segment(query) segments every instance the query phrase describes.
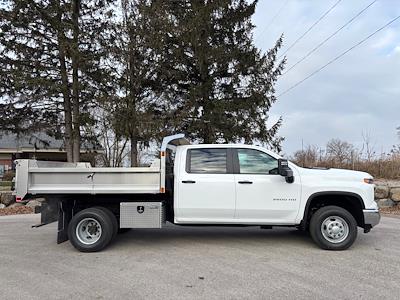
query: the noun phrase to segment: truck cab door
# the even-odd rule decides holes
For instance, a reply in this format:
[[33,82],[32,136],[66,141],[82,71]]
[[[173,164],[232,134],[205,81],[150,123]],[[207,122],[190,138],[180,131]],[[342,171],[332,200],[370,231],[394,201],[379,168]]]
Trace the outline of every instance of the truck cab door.
[[180,168],[175,173],[180,175],[175,176],[175,192],[174,196],[175,206],[175,223],[225,223],[234,219],[235,205],[235,188],[234,175],[232,171],[232,162],[230,149],[222,148],[190,148],[183,150],[187,152],[182,154],[180,164],[175,164],[175,167]]
[[287,183],[284,177],[278,174],[278,160],[266,153],[255,149],[245,148],[233,149],[233,156],[235,168],[236,204],[235,219],[242,223],[277,224],[294,224],[300,206],[301,188],[299,177],[295,178],[293,183]]

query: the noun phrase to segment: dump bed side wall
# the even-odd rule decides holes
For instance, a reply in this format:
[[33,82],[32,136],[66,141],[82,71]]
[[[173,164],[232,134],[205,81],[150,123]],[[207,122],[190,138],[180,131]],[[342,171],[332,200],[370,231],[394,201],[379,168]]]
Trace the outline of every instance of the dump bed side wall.
[[16,185],[15,193],[18,200],[24,199],[28,193],[29,195],[78,194],[156,194],[160,192],[160,169],[156,167],[128,168],[92,168],[78,163],[75,167],[71,164],[60,164],[58,168],[54,166],[50,167],[41,162],[33,160],[18,160],[16,163]]
[[63,170],[57,169],[30,170],[29,175],[30,179],[29,181],[28,192],[32,194],[115,194],[158,193],[160,186],[160,173],[157,171],[137,172],[127,169],[121,169],[120,172],[105,172],[91,168],[84,171],[71,169],[67,169]]

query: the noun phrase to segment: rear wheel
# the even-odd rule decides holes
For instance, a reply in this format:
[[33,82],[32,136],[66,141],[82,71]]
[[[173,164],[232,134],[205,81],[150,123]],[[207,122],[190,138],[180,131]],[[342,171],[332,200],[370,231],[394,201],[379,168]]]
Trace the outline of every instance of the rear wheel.
[[357,223],[353,216],[346,210],[340,207],[334,206],[327,206],[319,209],[315,212],[311,219],[309,229],[311,236],[315,243],[323,249],[330,250],[344,250],[350,247],[354,242],[357,236]]
[[77,213],[72,219],[68,228],[68,236],[72,245],[81,252],[94,252],[102,250],[109,244],[112,239],[114,230],[112,219],[109,214],[102,209],[98,208],[88,208]]
[[113,240],[116,236],[118,232],[118,222],[116,217],[109,209],[104,207],[99,206],[94,208],[97,208],[104,211],[110,218],[111,221],[113,225],[113,234],[112,238]]

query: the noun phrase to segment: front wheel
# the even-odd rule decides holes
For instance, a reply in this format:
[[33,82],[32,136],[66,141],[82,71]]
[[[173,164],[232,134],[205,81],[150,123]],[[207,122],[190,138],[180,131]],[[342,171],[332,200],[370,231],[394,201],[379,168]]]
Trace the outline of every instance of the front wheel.
[[357,223],[351,213],[341,207],[333,206],[327,206],[319,209],[314,213],[311,219],[309,228],[311,237],[317,245],[323,249],[330,250],[344,250],[350,247],[356,239],[357,235]]
[[112,239],[114,231],[114,226],[109,214],[102,209],[96,208],[88,208],[77,213],[72,219],[68,228],[68,236],[71,243],[77,250],[84,252],[93,252],[100,251],[108,245]]

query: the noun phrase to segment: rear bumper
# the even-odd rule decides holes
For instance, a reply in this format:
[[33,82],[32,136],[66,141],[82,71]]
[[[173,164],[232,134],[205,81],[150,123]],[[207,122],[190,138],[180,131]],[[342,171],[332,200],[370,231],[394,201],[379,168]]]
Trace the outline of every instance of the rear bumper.
[[369,228],[369,229],[377,225],[380,221],[380,219],[381,217],[378,209],[364,209],[363,211],[365,228]]

